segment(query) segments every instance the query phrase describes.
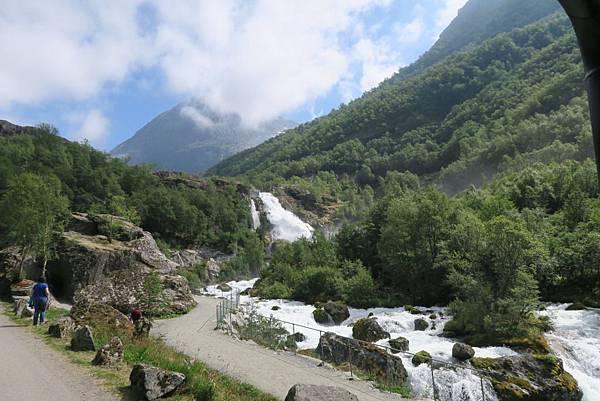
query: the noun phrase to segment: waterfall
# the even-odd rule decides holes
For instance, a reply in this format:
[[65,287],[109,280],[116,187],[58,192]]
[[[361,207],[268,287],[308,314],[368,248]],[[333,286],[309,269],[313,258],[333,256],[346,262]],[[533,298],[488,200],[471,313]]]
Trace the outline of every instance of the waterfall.
[[261,192],[259,196],[267,213],[267,217],[272,226],[271,235],[273,240],[280,240],[294,241],[303,238],[311,238],[314,230],[310,225],[304,222],[292,212],[283,208],[279,200],[273,194],[266,192]]
[[259,213],[256,207],[256,205],[253,199],[251,199],[250,207],[251,211],[252,222],[253,230],[257,230],[260,226],[260,218]]

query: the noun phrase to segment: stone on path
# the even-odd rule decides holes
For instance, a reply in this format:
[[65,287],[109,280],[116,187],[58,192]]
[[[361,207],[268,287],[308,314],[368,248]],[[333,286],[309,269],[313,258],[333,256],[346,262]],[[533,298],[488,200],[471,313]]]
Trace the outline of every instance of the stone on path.
[[290,389],[284,401],[358,401],[358,399],[355,395],[344,389],[338,387],[297,384]]
[[138,394],[150,401],[160,398],[173,392],[182,384],[184,383],[186,378],[183,374],[176,372],[168,371],[158,368],[141,364],[134,366],[130,375],[130,381],[132,389]]
[[112,366],[117,364],[123,361],[123,343],[118,337],[114,336],[111,340],[100,349],[98,351],[95,357],[92,362],[93,365]]
[[60,318],[51,324],[48,329],[48,335],[52,337],[64,339],[72,336],[75,329],[75,323],[72,318],[68,317]]
[[71,351],[95,351],[95,347],[92,332],[89,326],[85,325],[77,328],[74,333],[71,342]]

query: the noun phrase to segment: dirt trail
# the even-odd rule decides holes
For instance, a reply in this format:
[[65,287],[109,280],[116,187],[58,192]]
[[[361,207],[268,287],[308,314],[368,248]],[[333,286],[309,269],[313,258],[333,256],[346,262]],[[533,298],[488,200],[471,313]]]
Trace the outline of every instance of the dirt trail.
[[367,382],[359,380],[350,381],[348,374],[330,368],[317,366],[318,361],[286,352],[276,352],[245,341],[241,341],[215,330],[215,312],[218,299],[197,296],[198,306],[187,315],[173,319],[155,322],[155,334],[163,335],[167,342],[184,352],[204,362],[211,367],[270,393],[283,400],[291,386],[297,383],[336,386],[343,387],[356,395],[360,401],[401,400],[401,396],[380,392]]
[[17,326],[3,314],[2,305],[0,305],[0,401],[117,401],[119,398],[103,389],[91,375],[66,360],[65,356],[51,349],[39,339],[35,337],[23,327]]

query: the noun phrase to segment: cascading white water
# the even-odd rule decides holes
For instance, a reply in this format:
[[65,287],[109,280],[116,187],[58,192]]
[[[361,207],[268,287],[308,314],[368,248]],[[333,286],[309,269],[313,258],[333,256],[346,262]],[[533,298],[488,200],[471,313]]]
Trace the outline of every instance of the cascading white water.
[[259,213],[256,207],[256,205],[253,199],[251,199],[250,207],[251,213],[253,230],[257,230],[260,226],[260,218]]
[[[409,351],[413,353],[423,350],[427,351],[437,360],[460,363],[452,358],[452,347],[455,341],[441,336],[444,324],[449,320],[445,317],[433,319],[423,315],[416,316],[401,308],[350,309],[350,317],[339,326],[327,326],[316,323],[312,315],[315,308],[301,302],[282,300],[260,300],[247,296],[241,296],[241,304],[253,303],[257,313],[285,321],[348,337],[352,336],[352,323],[372,313],[384,330],[388,331],[393,339],[401,335],[409,340]],[[575,377],[584,394],[583,401],[600,401],[600,309],[590,309],[582,311],[565,311],[567,304],[550,306],[542,313],[550,317],[554,327],[552,332],[545,334],[552,348],[563,361],[564,368]],[[453,369],[443,368],[435,368],[435,378],[436,388],[442,401],[481,401],[481,382],[479,377],[470,370],[461,368]],[[431,397],[433,393],[432,388],[431,371],[428,365],[413,366],[409,356],[398,354],[402,359],[409,376],[410,384],[414,395],[420,397]],[[493,358],[516,355],[514,351],[505,347],[474,347],[476,356]],[[300,349],[315,348],[319,341],[319,332],[295,326],[295,330],[304,334],[307,340],[298,344]],[[435,323],[435,328],[424,331],[414,331],[414,320],[418,317],[425,318],[430,324]],[[256,280],[226,283],[239,291],[253,286]],[[488,381],[484,381],[486,400],[497,401],[497,397]],[[212,286],[207,288],[207,294],[229,296],[224,293]],[[445,314],[445,308],[430,308],[435,312]],[[388,345],[388,340],[382,340],[377,344]],[[278,306],[278,310],[272,310],[273,306]],[[292,327],[285,327],[291,332]]]
[[565,370],[572,374],[577,381],[584,394],[583,401],[595,401],[600,400],[600,309],[592,309],[577,311],[566,311],[567,304],[550,306],[544,313],[550,317],[554,327],[553,331],[546,335],[553,349],[562,359]]
[[258,195],[262,201],[267,214],[267,218],[273,227],[271,231],[271,235],[274,240],[280,239],[292,242],[301,238],[311,238],[314,230],[310,225],[302,221],[298,216],[282,207],[278,199],[270,193],[266,192],[262,192]]

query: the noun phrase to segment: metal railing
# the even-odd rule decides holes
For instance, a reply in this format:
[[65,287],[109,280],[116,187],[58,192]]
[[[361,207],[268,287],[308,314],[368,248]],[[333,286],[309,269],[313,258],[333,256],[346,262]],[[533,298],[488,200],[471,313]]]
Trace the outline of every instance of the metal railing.
[[[348,343],[359,344],[368,349],[373,347],[394,355],[401,354],[412,358],[417,354],[406,351],[399,350],[392,347],[338,335],[334,333],[296,323],[261,315],[253,311],[249,312],[240,307],[240,295],[232,292],[217,305],[217,328],[226,330],[232,336],[235,332],[241,339],[252,340],[261,345],[276,349],[284,349],[298,353],[296,341],[290,341],[290,338],[295,338],[298,328],[319,333],[319,345],[315,351],[322,362],[331,362],[331,360],[326,360],[321,342],[325,334],[331,333],[344,340],[345,344],[348,348],[346,366],[352,379],[361,372],[353,358],[353,349]],[[484,378],[485,372],[467,365],[454,363],[430,357],[426,361],[431,371],[431,385],[434,401],[441,401],[439,389],[436,384],[435,371],[443,367],[468,370],[479,378],[481,395],[480,401],[485,401],[491,398],[486,395],[486,386],[491,389],[491,385]],[[384,377],[386,384],[399,384],[391,380]],[[292,328],[291,333],[285,329],[285,325]],[[368,380],[374,380],[370,376]]]

